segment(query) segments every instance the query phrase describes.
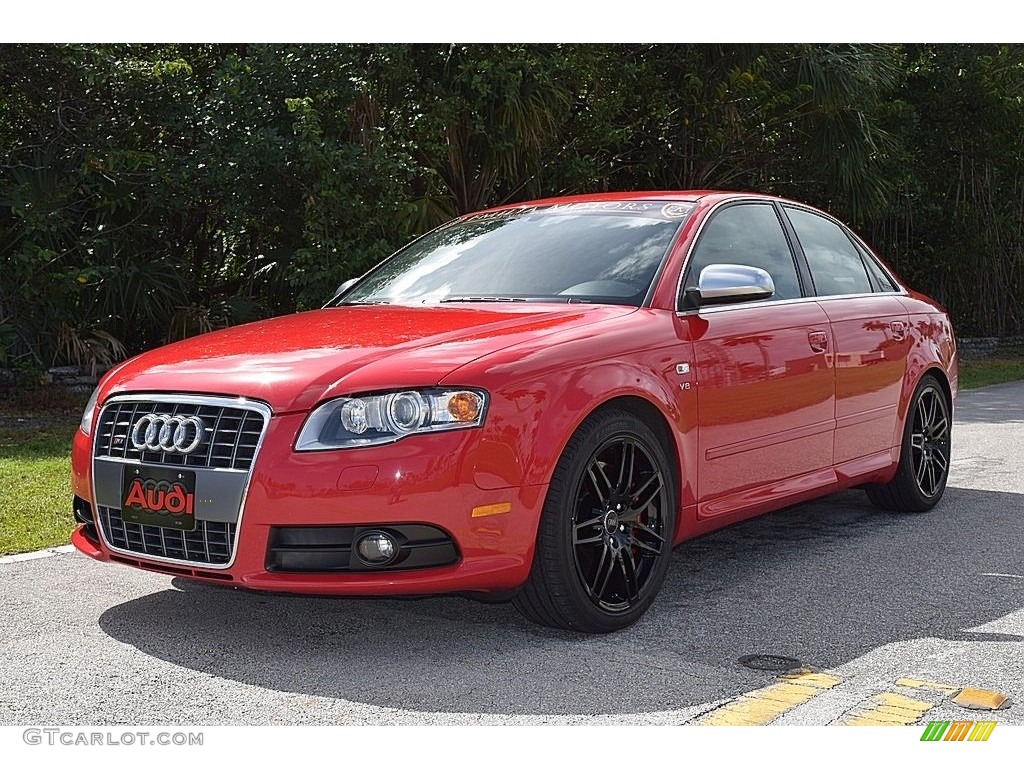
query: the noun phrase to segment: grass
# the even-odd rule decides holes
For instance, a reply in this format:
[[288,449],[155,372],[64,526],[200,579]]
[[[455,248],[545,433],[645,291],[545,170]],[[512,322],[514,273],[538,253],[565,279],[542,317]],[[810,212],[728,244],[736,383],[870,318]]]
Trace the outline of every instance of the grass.
[[12,398],[0,402],[0,555],[24,552],[66,543],[74,524],[71,510],[70,459],[71,443],[87,394],[41,391],[15,393]]
[[959,369],[959,388],[964,389],[970,389],[1017,380],[1024,379],[1024,356],[972,359],[961,359]]
[[35,428],[3,428],[0,432],[0,555],[28,551],[66,543],[74,524],[71,511],[70,466],[69,454],[75,426],[48,425]]

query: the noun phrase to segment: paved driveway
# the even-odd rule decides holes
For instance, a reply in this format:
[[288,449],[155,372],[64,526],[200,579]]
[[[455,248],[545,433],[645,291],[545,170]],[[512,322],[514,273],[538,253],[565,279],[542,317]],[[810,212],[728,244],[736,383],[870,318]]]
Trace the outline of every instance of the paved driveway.
[[[1021,702],[1024,689],[1024,382],[963,393],[958,406],[952,478],[943,503],[929,515],[905,516],[876,513],[856,490],[795,507],[689,542],[676,550],[667,582],[648,616],[630,630],[603,637],[576,636],[533,626],[508,605],[486,605],[459,598],[412,600],[317,599],[237,592],[91,561],[75,553],[0,565],[0,599],[5,615],[0,640],[0,724],[156,724],[172,722],[201,724],[573,722],[614,723],[756,722],[824,724],[892,719],[906,723],[940,719],[991,719],[1024,725],[1024,702],[991,715],[955,708],[947,696],[964,685],[998,689]],[[815,673],[780,683],[775,673],[744,668],[736,659],[757,652],[795,657]]]

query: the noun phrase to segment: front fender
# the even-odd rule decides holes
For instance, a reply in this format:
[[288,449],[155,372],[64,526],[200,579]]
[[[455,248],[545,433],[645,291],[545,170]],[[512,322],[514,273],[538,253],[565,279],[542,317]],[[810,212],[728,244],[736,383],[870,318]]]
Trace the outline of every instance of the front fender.
[[[681,359],[690,359],[690,344],[677,338],[671,320],[650,312],[640,329],[636,323],[625,323],[599,337],[566,339],[556,343],[507,351],[454,372],[443,383],[484,386],[491,394],[491,403],[477,453],[474,472],[478,486],[489,489],[549,483],[558,460],[573,433],[588,416],[603,405],[618,398],[633,397],[650,404],[663,419],[674,444],[681,482],[681,503],[694,503],[692,459],[696,454],[696,391],[680,388],[674,366]],[[637,350],[636,338],[648,339],[643,349]]]

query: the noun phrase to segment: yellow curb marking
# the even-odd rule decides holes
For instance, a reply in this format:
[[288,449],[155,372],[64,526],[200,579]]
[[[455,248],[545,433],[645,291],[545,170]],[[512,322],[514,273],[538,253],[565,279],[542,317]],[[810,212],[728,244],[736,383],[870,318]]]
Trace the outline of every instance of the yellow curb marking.
[[[697,720],[697,725],[734,725],[749,726],[764,725],[843,681],[837,676],[802,668],[779,676],[779,682],[740,696]],[[874,696],[863,711],[849,713],[843,725],[866,726],[901,726],[912,725],[923,717],[935,704],[886,690]],[[962,706],[980,709],[998,709],[1008,699],[998,692],[981,689],[965,688],[952,701]],[[904,677],[895,681],[896,685],[906,688],[938,691],[949,694],[960,688],[930,681]],[[969,740],[983,740],[985,734],[978,724],[971,733]]]
[[882,692],[870,700],[871,708],[853,715],[843,723],[846,725],[911,725],[922,717],[924,713],[933,708],[933,704],[890,692]]
[[866,714],[862,714],[854,717],[841,724],[851,726],[895,726],[906,725],[904,723],[887,719],[877,719]]
[[797,706],[804,703],[841,682],[840,678],[825,673],[800,672],[783,675],[784,681],[748,693],[709,713],[696,722],[700,725],[764,725]]
[[816,673],[809,672],[801,674],[794,674],[790,673],[782,676],[784,679],[793,681],[803,685],[807,685],[823,689],[829,689],[841,682],[840,678],[824,673]]
[[913,688],[934,690],[951,693],[959,689],[955,686],[952,686],[925,680],[922,680],[904,677],[896,680],[896,685]]
[[931,703],[889,692],[884,692],[876,695],[879,704],[914,711],[919,713],[923,713],[934,707]]

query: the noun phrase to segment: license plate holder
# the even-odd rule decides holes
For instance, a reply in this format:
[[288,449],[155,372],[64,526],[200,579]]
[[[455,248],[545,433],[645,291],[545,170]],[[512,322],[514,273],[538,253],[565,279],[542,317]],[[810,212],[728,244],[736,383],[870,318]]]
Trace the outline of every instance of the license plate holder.
[[121,516],[125,522],[168,528],[185,532],[195,530],[195,472],[179,468],[140,466],[125,466],[122,473]]

